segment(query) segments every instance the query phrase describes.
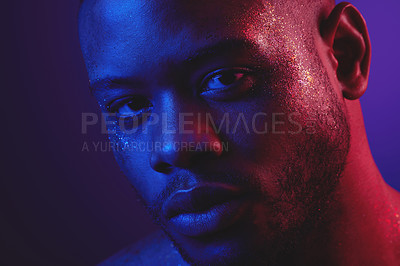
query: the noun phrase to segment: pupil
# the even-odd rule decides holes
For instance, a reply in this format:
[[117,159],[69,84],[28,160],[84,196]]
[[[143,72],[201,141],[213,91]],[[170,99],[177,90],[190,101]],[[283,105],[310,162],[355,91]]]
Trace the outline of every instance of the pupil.
[[219,81],[224,85],[228,85],[231,84],[236,81],[236,74],[234,73],[230,73],[222,75],[219,77]]
[[139,111],[147,107],[150,107],[147,105],[146,104],[143,99],[141,100],[133,100],[128,103],[129,108],[135,111]]

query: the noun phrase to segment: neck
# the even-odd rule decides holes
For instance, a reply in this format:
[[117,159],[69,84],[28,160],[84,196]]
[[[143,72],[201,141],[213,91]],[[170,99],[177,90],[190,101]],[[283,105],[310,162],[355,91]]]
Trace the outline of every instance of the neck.
[[[333,222],[328,225],[329,228],[323,228],[323,237],[309,241],[310,245],[305,246],[305,253],[319,254],[318,260],[323,260],[325,265],[398,265],[400,258],[400,198],[399,193],[385,183],[372,157],[365,132],[360,105],[358,101],[347,103],[350,115],[351,135],[351,145],[346,166],[339,186],[335,195],[336,205],[331,207]],[[315,264],[314,254],[312,258],[306,258],[309,264]]]

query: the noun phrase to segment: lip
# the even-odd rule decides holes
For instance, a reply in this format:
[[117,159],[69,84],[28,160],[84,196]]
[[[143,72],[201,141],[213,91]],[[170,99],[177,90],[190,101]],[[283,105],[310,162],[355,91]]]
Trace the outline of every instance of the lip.
[[163,206],[163,212],[164,216],[167,220],[168,225],[181,234],[192,237],[196,237],[215,233],[231,225],[237,221],[242,217],[248,203],[245,190],[234,186],[223,184],[200,184],[187,190],[180,190],[176,192],[167,200]]

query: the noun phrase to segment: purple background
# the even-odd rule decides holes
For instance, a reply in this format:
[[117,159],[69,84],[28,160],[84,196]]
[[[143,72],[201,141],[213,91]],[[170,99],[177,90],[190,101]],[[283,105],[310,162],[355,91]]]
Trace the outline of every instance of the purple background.
[[[83,141],[106,140],[98,128],[91,129],[88,135],[81,135],[81,112],[99,112],[95,102],[88,92],[86,74],[79,48],[77,36],[77,15],[78,1],[43,0],[39,1],[25,0],[13,0],[3,4],[1,54],[2,64],[2,97],[1,110],[3,118],[2,128],[1,209],[0,219],[2,243],[0,261],[47,265],[90,265],[98,262],[125,246],[152,231],[154,227],[115,163],[111,153],[91,152],[81,152]],[[399,45],[400,41],[398,12],[400,8],[399,0],[388,0],[384,3],[370,0],[351,1],[361,10],[368,23],[373,47],[372,65],[369,89],[362,100],[368,135],[374,157],[386,181],[399,190],[400,184],[398,177],[400,171],[399,158],[399,109],[400,87],[398,81],[400,56]]]

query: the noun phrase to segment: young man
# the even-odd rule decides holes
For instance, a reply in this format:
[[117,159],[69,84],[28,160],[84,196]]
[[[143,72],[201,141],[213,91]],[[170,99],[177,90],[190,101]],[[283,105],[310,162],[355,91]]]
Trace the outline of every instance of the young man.
[[374,162],[367,142],[359,100],[367,88],[370,62],[370,43],[364,19],[350,3],[336,4],[329,0],[251,0],[154,1],[150,0],[85,0],[80,11],[80,39],[92,90],[109,122],[110,140],[117,145],[115,156],[120,166],[163,231],[114,256],[103,264],[118,264],[125,263],[151,265],[163,264],[228,265],[398,265],[400,261],[400,199],[398,193],[385,184]]

